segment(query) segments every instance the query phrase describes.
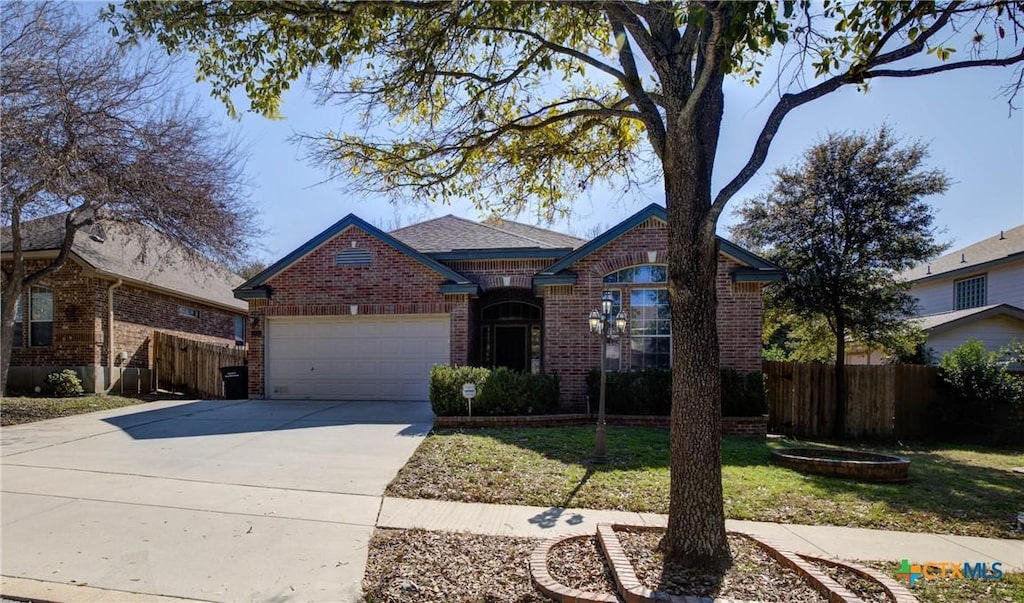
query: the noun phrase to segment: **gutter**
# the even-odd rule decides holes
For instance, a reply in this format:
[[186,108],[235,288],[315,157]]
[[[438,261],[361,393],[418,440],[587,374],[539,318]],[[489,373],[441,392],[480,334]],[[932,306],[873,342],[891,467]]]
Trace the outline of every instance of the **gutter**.
[[119,278],[107,288],[107,308],[108,312],[107,331],[107,356],[108,368],[106,389],[109,393],[113,386],[114,350],[114,290],[123,285],[123,280]]

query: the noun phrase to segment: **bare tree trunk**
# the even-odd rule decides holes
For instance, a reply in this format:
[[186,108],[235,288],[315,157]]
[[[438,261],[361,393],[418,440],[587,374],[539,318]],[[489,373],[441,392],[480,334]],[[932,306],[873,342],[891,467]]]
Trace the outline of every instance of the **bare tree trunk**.
[[715,571],[729,566],[730,556],[725,530],[721,474],[720,393],[719,351],[716,319],[717,311],[716,279],[717,273],[717,250],[714,219],[710,217],[710,171],[694,136],[680,136],[666,156],[666,197],[669,226],[669,294],[671,309],[672,349],[671,480],[668,530],[661,545],[667,557],[693,568]]
[[845,318],[842,312],[838,310],[835,314],[836,334],[836,355],[834,371],[835,391],[835,412],[832,435],[835,439],[843,439],[846,435],[846,416],[848,393],[845,368]]
[[22,293],[21,279],[15,275],[9,282],[5,279],[3,290],[0,296],[0,394],[6,394],[7,381],[10,364],[10,359],[13,346],[13,328],[15,321],[16,306]]

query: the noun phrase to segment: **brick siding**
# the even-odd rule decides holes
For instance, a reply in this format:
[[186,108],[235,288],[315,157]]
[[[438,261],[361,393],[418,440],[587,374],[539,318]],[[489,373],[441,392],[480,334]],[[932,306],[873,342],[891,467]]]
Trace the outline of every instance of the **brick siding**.
[[[449,313],[451,321],[451,363],[471,364],[478,360],[478,321],[480,300],[464,295],[442,295],[439,290],[444,277],[355,226],[339,233],[267,281],[272,297],[250,301],[250,316],[257,322],[249,337],[249,388],[251,397],[264,397],[264,330],[267,316],[349,316],[354,305],[358,314],[388,314]],[[588,331],[587,314],[599,305],[605,274],[630,265],[667,262],[667,229],[662,221],[651,218],[569,268],[579,276],[576,286],[546,286],[542,298],[533,300],[543,307],[543,338],[542,367],[547,371],[560,374],[562,386],[562,407],[569,411],[586,408],[585,379],[589,370],[600,365],[600,344]],[[760,370],[761,284],[733,283],[728,272],[740,265],[723,255],[719,260],[717,285],[719,302],[718,323],[722,366],[748,371]],[[524,290],[532,290],[532,275],[552,263],[548,260],[454,260],[447,265],[479,284],[489,298],[499,299],[504,289],[522,298]],[[372,262],[367,266],[335,266],[336,253],[355,247],[369,251]],[[629,311],[629,288],[650,288],[650,285],[615,284],[607,288],[623,290],[623,309]],[[624,369],[629,370],[628,338],[620,343]]]
[[[562,406],[567,409],[582,410],[586,408],[586,376],[591,369],[600,366],[601,345],[598,337],[590,334],[587,321],[588,312],[599,307],[601,294],[605,289],[622,291],[622,310],[629,312],[629,290],[641,288],[660,288],[657,284],[603,284],[603,277],[607,274],[632,265],[667,262],[667,229],[662,221],[652,219],[638,226],[570,267],[579,276],[576,285],[547,287],[544,296],[544,370],[560,374],[562,386]],[[719,303],[717,319],[721,366],[744,371],[760,371],[762,303],[760,283],[733,283],[729,273],[741,265],[720,254],[716,286]],[[630,370],[629,338],[625,336],[619,340],[621,370]]]
[[[252,330],[249,339],[249,391],[251,397],[264,397],[264,343],[266,318],[282,316],[350,316],[354,305],[358,315],[430,314],[445,313],[450,315],[451,363],[465,365],[468,361],[469,337],[468,331],[469,295],[443,295],[439,286],[447,279],[422,263],[398,251],[357,227],[351,227],[344,230],[268,280],[272,293],[270,299],[250,300],[250,316],[258,320],[258,327]],[[336,266],[335,261],[338,252],[354,248],[369,251],[370,263],[364,266]]]
[[[22,341],[16,342],[11,355],[11,366],[48,366],[59,367],[88,366],[105,367],[108,363],[106,328],[108,316],[106,304],[107,289],[115,281],[91,273],[90,269],[72,259],[38,284],[53,290],[54,319],[53,324],[53,345],[44,347],[28,347],[28,322],[24,325]],[[115,290],[114,352],[128,351],[130,360],[123,364],[115,359],[115,365],[136,368],[151,368],[150,338],[156,328],[189,338],[234,346],[234,316],[245,316],[242,311],[234,312],[125,284]],[[183,317],[178,314],[179,305],[198,310],[198,318]],[[33,260],[26,263],[29,271],[37,270],[47,264],[49,260]],[[27,290],[21,303],[27,317]]]

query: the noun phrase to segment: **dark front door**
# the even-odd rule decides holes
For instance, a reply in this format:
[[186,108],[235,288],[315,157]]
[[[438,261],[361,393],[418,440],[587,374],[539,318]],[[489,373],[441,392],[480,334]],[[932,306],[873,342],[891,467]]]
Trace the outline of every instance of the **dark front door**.
[[526,325],[495,325],[494,330],[494,366],[502,366],[513,370],[522,371],[528,370],[528,341],[527,337],[528,329]]

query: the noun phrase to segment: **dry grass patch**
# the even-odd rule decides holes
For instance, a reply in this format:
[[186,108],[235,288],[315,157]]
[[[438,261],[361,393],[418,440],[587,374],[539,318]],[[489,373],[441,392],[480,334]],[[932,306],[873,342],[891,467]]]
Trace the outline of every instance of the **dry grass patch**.
[[77,397],[59,398],[37,397],[4,397],[0,402],[0,425],[13,425],[124,407],[146,403],[150,399],[145,399],[112,395],[86,395]]

